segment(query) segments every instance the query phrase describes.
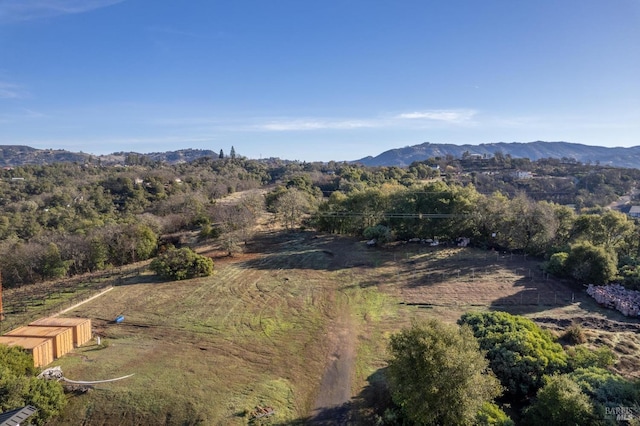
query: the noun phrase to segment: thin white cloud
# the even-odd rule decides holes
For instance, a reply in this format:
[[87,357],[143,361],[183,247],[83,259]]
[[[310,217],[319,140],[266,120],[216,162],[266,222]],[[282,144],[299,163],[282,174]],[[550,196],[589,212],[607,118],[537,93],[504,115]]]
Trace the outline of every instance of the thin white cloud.
[[437,110],[417,111],[399,114],[395,118],[401,119],[422,120],[428,120],[453,123],[458,123],[467,121],[477,114],[476,110],[462,109],[460,110]]
[[19,108],[18,110],[9,112],[0,112],[0,123],[5,124],[12,124],[21,122],[25,122],[29,120],[48,118],[48,116],[44,114],[34,110],[26,108]]
[[435,126],[466,126],[474,124],[472,119],[477,113],[473,110],[439,110],[407,113],[395,115],[386,114],[373,117],[273,117],[245,117],[227,118],[210,116],[176,117],[155,118],[149,121],[151,125],[178,127],[198,128],[198,130],[239,131],[291,132],[298,131],[306,132],[328,130],[351,130],[381,128],[427,128]]
[[26,95],[25,91],[18,85],[11,83],[0,81],[0,99],[19,99],[25,97]]
[[61,15],[82,13],[120,3],[126,0],[0,0],[0,22],[21,21],[45,18]]
[[458,125],[470,123],[472,118],[478,113],[474,110],[464,109],[458,110],[441,110],[419,111],[399,114],[391,117],[385,116],[367,119],[317,119],[313,118],[303,119],[287,119],[275,120],[254,126],[254,130],[275,131],[295,131],[318,130],[341,130],[390,127],[405,127],[409,122],[421,123],[422,127],[425,121],[445,124]]
[[336,129],[345,130],[352,129],[378,127],[381,124],[374,121],[368,120],[319,120],[315,119],[303,120],[297,120],[280,120],[254,126],[256,130],[277,131],[298,131],[313,130]]

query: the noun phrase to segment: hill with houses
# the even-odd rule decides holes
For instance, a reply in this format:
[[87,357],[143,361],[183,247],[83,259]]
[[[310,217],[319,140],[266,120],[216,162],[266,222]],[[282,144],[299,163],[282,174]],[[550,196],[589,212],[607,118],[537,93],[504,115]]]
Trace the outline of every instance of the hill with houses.
[[439,144],[427,142],[420,144],[386,151],[374,157],[370,156],[354,161],[367,166],[407,166],[416,161],[423,161],[431,158],[451,156],[455,158],[461,158],[465,155],[476,155],[486,158],[491,157],[498,153],[516,158],[528,158],[533,161],[543,158],[564,158],[573,160],[583,163],[590,163],[617,167],[634,168],[640,167],[640,146],[626,148],[620,147],[611,148],[599,146],[594,146],[565,142],[549,142],[538,141],[534,142],[522,143],[517,142],[507,143],[501,142],[475,145],[467,144],[463,145],[445,144]]

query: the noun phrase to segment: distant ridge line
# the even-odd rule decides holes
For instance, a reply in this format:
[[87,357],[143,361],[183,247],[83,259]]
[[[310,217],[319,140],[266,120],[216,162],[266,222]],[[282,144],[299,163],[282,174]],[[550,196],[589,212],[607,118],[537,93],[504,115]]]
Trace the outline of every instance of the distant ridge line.
[[[599,163],[600,165],[630,168],[640,168],[640,146],[626,147],[613,147],[593,146],[575,143],[535,141],[536,142],[506,142],[456,145],[425,142],[421,144],[388,150],[376,156],[369,156],[350,162],[370,166],[391,166],[406,167],[415,162],[450,155],[456,158],[461,158],[465,152],[489,158],[494,156],[497,151],[515,158],[528,158],[533,161],[543,158],[569,158],[582,163]],[[104,155],[97,155],[81,152],[73,152],[60,149],[38,149],[22,145],[0,145],[0,167],[9,167],[25,165],[41,165],[68,162],[108,165],[124,165],[128,156],[138,156],[153,162],[164,162],[171,164],[193,161],[203,157],[218,158],[219,153],[213,150],[188,148],[172,151],[147,153],[129,152],[116,152]],[[342,161],[345,159],[336,158],[335,161]]]
[[450,155],[456,158],[461,158],[464,153],[481,155],[490,158],[497,152],[516,158],[528,158],[533,161],[543,158],[569,158],[584,163],[596,163],[618,167],[635,168],[640,168],[640,146],[628,147],[611,147],[595,146],[566,142],[554,142],[537,141],[533,142],[513,142],[485,143],[477,145],[466,144],[462,145],[433,143],[427,142],[417,145],[394,149],[386,151],[374,157],[365,157],[352,162],[368,166],[394,166],[405,167],[416,161],[423,161],[433,157],[443,157]]

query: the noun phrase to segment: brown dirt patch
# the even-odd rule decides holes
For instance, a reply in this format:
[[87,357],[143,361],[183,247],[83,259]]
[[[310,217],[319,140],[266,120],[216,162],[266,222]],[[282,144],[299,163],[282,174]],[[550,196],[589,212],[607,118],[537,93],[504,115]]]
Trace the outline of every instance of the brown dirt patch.
[[357,339],[353,322],[348,310],[344,309],[331,325],[330,330],[327,334],[328,344],[330,348],[326,366],[320,383],[317,397],[312,414],[311,424],[320,424],[328,422],[332,424],[345,424],[349,416],[349,404],[352,394],[351,386],[354,374]]

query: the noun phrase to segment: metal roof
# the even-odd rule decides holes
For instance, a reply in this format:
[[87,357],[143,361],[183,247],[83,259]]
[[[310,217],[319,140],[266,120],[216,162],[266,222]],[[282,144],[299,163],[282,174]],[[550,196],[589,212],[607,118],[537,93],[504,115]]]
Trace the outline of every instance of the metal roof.
[[0,426],[18,426],[27,419],[34,414],[38,410],[34,407],[29,405],[24,407],[5,412],[0,415]]

